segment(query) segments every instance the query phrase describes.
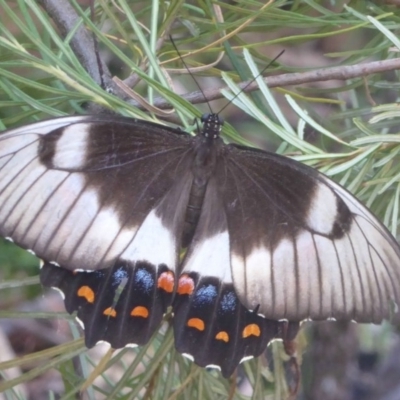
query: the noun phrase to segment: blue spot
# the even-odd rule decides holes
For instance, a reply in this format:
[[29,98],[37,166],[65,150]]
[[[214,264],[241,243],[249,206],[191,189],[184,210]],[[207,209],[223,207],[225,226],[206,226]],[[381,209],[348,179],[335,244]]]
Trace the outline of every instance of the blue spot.
[[224,294],[220,304],[221,307],[224,312],[234,311],[236,309],[237,303],[237,298],[234,292],[229,292]]
[[127,270],[122,267],[120,267],[114,272],[112,277],[113,279],[112,285],[113,283],[113,285],[117,284],[117,285],[121,283],[124,279],[127,279],[128,275]]
[[209,285],[202,287],[196,292],[194,300],[197,303],[204,304],[204,305],[212,303],[217,296],[217,290],[215,286],[213,285]]
[[153,288],[155,284],[154,280],[152,276],[147,270],[143,269],[138,269],[136,272],[134,279],[135,284],[139,285],[145,292],[149,293]]

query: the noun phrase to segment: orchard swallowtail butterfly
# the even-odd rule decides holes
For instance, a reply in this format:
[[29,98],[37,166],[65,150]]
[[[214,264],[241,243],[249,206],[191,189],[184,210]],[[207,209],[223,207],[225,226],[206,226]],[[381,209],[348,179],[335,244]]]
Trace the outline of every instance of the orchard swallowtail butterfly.
[[203,127],[194,138],[181,130],[140,120],[114,116],[76,116],[47,120],[0,134],[0,235],[33,252],[44,261],[40,274],[43,285],[59,288],[64,294],[67,312],[76,312],[84,326],[86,345],[90,348],[100,341],[106,341],[114,348],[145,344],[158,327],[167,308],[172,304],[176,349],[202,366],[217,366],[227,378],[242,360],[262,354],[268,342],[275,338],[292,339],[297,332],[299,322],[307,318],[318,320],[333,318],[378,323],[389,317],[400,299],[400,247],[387,229],[350,193],[314,169],[280,155],[232,144],[224,144],[220,136],[222,121],[215,113],[202,117]]

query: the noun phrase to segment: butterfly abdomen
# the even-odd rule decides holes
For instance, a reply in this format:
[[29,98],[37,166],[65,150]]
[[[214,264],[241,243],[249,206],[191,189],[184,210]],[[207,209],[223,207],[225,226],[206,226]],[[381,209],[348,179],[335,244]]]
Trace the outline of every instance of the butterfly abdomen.
[[205,137],[202,135],[198,135],[194,140],[193,146],[194,152],[194,158],[192,166],[193,181],[190,191],[188,203],[185,216],[185,220],[182,237],[182,247],[185,248],[189,245],[192,240],[200,215],[204,202],[204,198],[209,180],[217,166],[217,160],[219,149],[221,148],[222,140],[218,137]]

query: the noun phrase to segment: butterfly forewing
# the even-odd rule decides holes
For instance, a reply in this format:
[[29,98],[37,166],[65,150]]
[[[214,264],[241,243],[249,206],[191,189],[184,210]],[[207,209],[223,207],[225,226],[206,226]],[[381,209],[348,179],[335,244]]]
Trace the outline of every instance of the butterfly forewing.
[[234,286],[242,303],[250,309],[256,309],[267,318],[299,321],[306,318],[317,319],[353,319],[360,322],[379,322],[384,318],[389,318],[400,298],[400,253],[398,244],[382,224],[357,200],[341,187],[311,168],[279,155],[229,145],[230,151],[226,152],[224,168],[219,168],[218,177],[227,217],[231,249],[231,264]]
[[21,135],[12,131],[0,137],[0,159],[2,163],[0,171],[0,231],[2,236],[11,238],[18,244],[32,250],[41,258],[58,263],[68,269],[82,268],[86,270],[101,269],[108,265],[128,247],[147,215],[159,205],[174,183],[178,182],[178,191],[188,186],[187,177],[188,164],[186,136],[170,132],[151,131],[152,124],[126,119],[74,117],[60,120],[63,125],[49,132],[45,123],[40,123],[29,127],[30,134]]

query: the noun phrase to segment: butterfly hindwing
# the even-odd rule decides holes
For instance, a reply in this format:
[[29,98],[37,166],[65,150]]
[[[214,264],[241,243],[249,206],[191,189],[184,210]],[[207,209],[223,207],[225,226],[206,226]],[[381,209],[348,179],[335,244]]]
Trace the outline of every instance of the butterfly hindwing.
[[145,345],[154,332],[159,326],[162,318],[172,299],[174,280],[174,275],[169,269],[162,265],[156,270],[152,265],[142,261],[132,264],[125,262],[118,262],[113,267],[91,272],[81,271],[74,272],[45,263],[41,270],[40,275],[41,282],[44,286],[58,288],[63,293],[66,310],[72,314],[76,311],[78,319],[85,329],[85,345],[90,348],[100,341],[108,342],[113,348],[119,348],[129,345]]
[[200,366],[220,369],[223,376],[230,377],[240,362],[259,356],[264,352],[268,343],[275,339],[292,340],[297,333],[299,326],[292,326],[290,339],[285,335],[283,329],[287,322],[266,319],[258,314],[257,310],[251,311],[244,307],[237,296],[232,284],[225,284],[215,277],[200,278],[195,272],[181,275],[178,285],[178,292],[174,304],[174,321],[175,343],[178,351],[194,361]]
[[230,376],[241,361],[260,355],[271,340],[282,336],[280,332],[281,322],[266,319],[243,306],[237,296],[233,285],[230,261],[230,241],[226,216],[216,179],[212,177],[208,183],[201,213],[195,233],[182,264],[183,269],[178,282],[176,297],[173,305],[175,341],[177,350],[192,359],[200,366],[219,368],[225,377]]

